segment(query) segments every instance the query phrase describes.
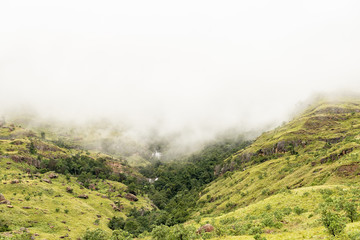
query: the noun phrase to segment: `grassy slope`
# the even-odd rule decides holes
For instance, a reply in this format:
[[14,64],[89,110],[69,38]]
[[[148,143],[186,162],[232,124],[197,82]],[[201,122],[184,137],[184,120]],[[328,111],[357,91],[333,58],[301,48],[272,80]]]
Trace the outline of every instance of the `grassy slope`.
[[[194,218],[201,223],[210,222],[218,223],[229,228],[236,222],[244,224],[246,214],[257,216],[261,219],[263,213],[270,212],[265,209],[266,204],[278,208],[284,208],[288,206],[302,206],[308,214],[298,216],[293,212],[280,228],[270,229],[266,235],[267,239],[322,239],[328,235],[317,219],[319,220],[318,205],[324,201],[320,196],[319,189],[336,186],[342,189],[359,188],[360,172],[360,105],[359,101],[338,103],[320,103],[313,106],[302,115],[289,123],[272,131],[264,133],[250,147],[235,154],[225,161],[229,164],[233,162],[242,170],[226,173],[211,184],[204,190],[198,204],[200,209]],[[276,148],[276,144],[282,141],[299,143],[293,150],[295,152],[267,151]],[[348,224],[348,231],[360,226],[359,222]],[[246,161],[241,156],[249,153],[253,154],[250,161]],[[310,197],[303,197],[300,193],[306,191],[311,192]],[[335,191],[333,198],[341,197],[344,193]],[[358,201],[358,195],[347,196],[353,200]],[[236,239],[251,239],[253,238],[244,236]],[[337,156],[333,159],[321,160],[332,156]],[[341,153],[348,149],[352,149],[352,152]],[[315,216],[308,218],[309,213]],[[223,219],[228,219],[228,221],[221,221]]]
[[[106,155],[94,152],[86,153],[80,150],[60,148],[47,141],[37,138],[34,133],[18,127],[7,126],[0,128],[0,181],[0,191],[14,208],[8,208],[6,204],[0,204],[1,219],[6,221],[12,230],[16,231],[23,227],[27,227],[30,232],[39,234],[41,239],[52,239],[67,235],[73,239],[81,236],[87,228],[101,228],[107,231],[112,231],[106,226],[112,216],[120,216],[126,218],[125,214],[129,212],[132,207],[152,209],[151,203],[146,196],[138,196],[139,201],[131,202],[123,197],[116,197],[119,193],[124,197],[127,186],[119,182],[105,181],[100,180],[94,183],[98,188],[97,192],[84,188],[76,182],[75,178],[66,179],[61,173],[58,178],[52,180],[51,184],[42,181],[42,179],[49,179],[49,173],[33,175],[26,173],[36,169],[24,162],[30,162],[36,160],[36,156],[29,153],[28,148],[31,139],[39,148],[37,153],[45,158],[58,158],[75,154],[83,154],[96,158],[101,157],[112,158]],[[124,208],[121,212],[114,211],[111,205],[118,200]],[[130,174],[139,175],[131,169],[121,166]],[[86,194],[90,197],[86,199],[77,198],[81,194]],[[73,187],[73,193],[66,192],[66,187]],[[20,180],[19,184],[9,184],[14,179]],[[98,218],[99,225],[94,224]],[[31,207],[31,209],[23,209],[23,207]]]

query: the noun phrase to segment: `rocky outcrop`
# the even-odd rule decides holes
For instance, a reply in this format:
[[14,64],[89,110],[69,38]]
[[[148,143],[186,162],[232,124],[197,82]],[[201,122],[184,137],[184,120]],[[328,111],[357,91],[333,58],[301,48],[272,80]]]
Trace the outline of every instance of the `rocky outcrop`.
[[88,199],[89,198],[88,195],[84,194],[80,194],[82,195],[78,195],[78,198],[84,199]]
[[125,198],[129,200],[130,201],[138,201],[138,199],[134,194],[128,193],[125,195]]
[[43,179],[41,180],[47,183],[52,184],[52,181],[48,179],[44,179],[46,178]]
[[288,152],[293,153],[291,154],[296,154],[295,148],[300,147],[304,148],[309,144],[309,140],[303,140],[299,139],[300,140],[284,140],[278,142],[272,146],[264,147],[255,152],[250,152],[248,151],[239,153],[238,155],[233,158],[233,160],[229,163],[224,164],[215,166],[214,173],[216,176],[221,175],[229,171],[233,171],[237,169],[237,165],[241,165],[242,163],[246,163],[252,160],[257,157],[262,157],[262,161],[266,161],[267,159],[271,159],[272,156],[284,154]]
[[353,150],[353,148],[348,148],[350,149],[345,149],[340,152],[341,153],[336,153],[332,154],[327,157],[321,159],[320,162],[322,164],[323,164],[330,161],[335,161],[342,157],[343,156],[347,154],[352,152]]
[[0,193],[0,204],[5,204],[9,205],[10,203],[10,201],[9,201],[5,198],[3,194]]
[[320,141],[323,141],[329,144],[335,144],[340,142],[344,140],[346,138],[344,137],[337,137],[335,138],[329,138],[327,139],[323,138],[319,138]]
[[24,156],[16,155],[12,155],[11,158],[14,162],[24,162],[30,165],[32,165],[38,168],[40,167],[40,160],[39,160],[35,158]]
[[51,179],[59,178],[58,177],[58,175],[54,173],[50,173],[48,177]]

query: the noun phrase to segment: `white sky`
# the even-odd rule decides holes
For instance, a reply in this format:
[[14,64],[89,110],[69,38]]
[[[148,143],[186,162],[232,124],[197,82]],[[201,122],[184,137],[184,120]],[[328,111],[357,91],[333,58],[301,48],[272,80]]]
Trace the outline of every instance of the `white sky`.
[[305,100],[313,93],[335,91],[339,89],[357,91],[360,86],[360,1],[329,0],[291,1],[195,1],[135,1],[66,1],[2,0],[0,4],[0,94],[1,108],[15,107],[21,104],[31,105],[44,114],[53,114],[59,117],[82,119],[97,117],[112,117],[132,124],[139,129],[145,129],[153,126],[172,131],[182,130],[186,125],[196,135],[206,135],[233,126],[242,126],[247,129],[274,121],[282,121],[298,102]]

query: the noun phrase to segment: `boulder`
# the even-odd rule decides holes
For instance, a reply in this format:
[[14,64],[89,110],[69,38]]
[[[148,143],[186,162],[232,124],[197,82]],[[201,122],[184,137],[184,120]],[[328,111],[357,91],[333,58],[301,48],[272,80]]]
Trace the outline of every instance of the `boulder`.
[[134,195],[130,193],[127,193],[125,196],[125,198],[129,200],[130,201],[138,201],[138,198]]
[[58,175],[54,173],[50,173],[49,176],[50,179],[58,178]]
[[3,196],[4,195],[0,193],[0,204],[5,204],[10,205],[10,201],[6,200],[7,199]]
[[73,189],[71,187],[67,187],[66,190],[66,192],[71,193],[73,193]]
[[214,231],[214,227],[210,224],[206,224],[202,226],[197,230],[197,233],[210,232]]
[[6,199],[3,194],[0,193],[0,202],[6,200]]
[[78,195],[78,198],[84,199],[88,199],[89,198],[88,195],[84,194],[80,194],[82,195]]
[[47,179],[43,178],[45,179],[41,179],[45,182],[51,184],[53,182],[51,180]]

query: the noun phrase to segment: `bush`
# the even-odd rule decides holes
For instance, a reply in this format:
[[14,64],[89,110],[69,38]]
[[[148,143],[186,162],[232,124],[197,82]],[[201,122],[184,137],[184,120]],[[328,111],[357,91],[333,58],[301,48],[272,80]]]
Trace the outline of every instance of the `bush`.
[[117,230],[113,231],[112,235],[110,239],[111,240],[128,240],[133,239],[133,235],[125,231],[120,229],[121,230]]
[[4,232],[11,231],[11,230],[7,224],[7,223],[0,219],[0,232]]
[[261,235],[260,234],[256,234],[254,237],[255,240],[266,240],[266,238],[265,237],[261,237]]
[[108,226],[110,229],[115,230],[124,229],[125,224],[125,220],[121,217],[115,217],[115,216],[109,221]]
[[32,154],[36,154],[37,152],[37,151],[33,142],[31,142],[29,148],[30,153]]
[[162,225],[158,226],[152,230],[152,234],[151,235],[154,240],[163,240],[168,239],[169,234],[170,230],[168,229],[171,229],[167,226],[165,225]]
[[92,231],[88,229],[87,230],[82,238],[82,240],[108,240],[109,238],[109,237],[106,233],[106,232],[100,229],[97,229]]
[[192,240],[197,239],[201,236],[197,234],[196,233],[196,228],[191,226],[177,225],[170,227],[164,225],[160,225],[153,229],[151,236],[152,236],[152,239],[159,240]]
[[299,215],[305,212],[306,210],[297,206],[295,207],[293,208],[295,209],[293,209],[296,214]]
[[351,202],[344,204],[344,209],[346,213],[346,216],[351,220],[349,221],[353,222],[358,219],[358,215],[357,210],[355,203]]
[[321,220],[323,224],[328,230],[331,235],[335,236],[339,234],[343,231],[346,226],[346,225],[343,218],[338,214],[334,212],[332,212],[328,210],[323,210]]

